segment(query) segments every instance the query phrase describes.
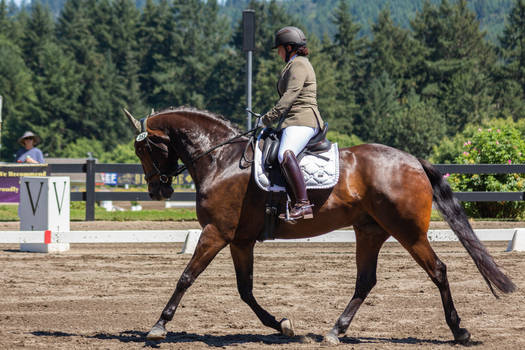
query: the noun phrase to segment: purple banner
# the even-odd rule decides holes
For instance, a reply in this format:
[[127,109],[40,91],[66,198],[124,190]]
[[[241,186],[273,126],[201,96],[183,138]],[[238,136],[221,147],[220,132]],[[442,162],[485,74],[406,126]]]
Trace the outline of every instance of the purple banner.
[[19,189],[20,177],[25,176],[48,176],[48,168],[47,164],[32,165],[8,164],[0,164],[0,202],[7,203],[18,203],[20,199]]

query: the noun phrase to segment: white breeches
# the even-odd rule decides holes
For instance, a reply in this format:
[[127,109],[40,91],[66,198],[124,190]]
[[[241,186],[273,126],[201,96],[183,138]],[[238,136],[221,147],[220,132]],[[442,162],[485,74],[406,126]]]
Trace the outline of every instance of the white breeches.
[[278,153],[278,157],[279,163],[282,163],[283,159],[284,152],[287,150],[291,150],[296,156],[302,151],[311,138],[317,134],[319,128],[313,128],[305,126],[289,126],[283,129],[280,145]]

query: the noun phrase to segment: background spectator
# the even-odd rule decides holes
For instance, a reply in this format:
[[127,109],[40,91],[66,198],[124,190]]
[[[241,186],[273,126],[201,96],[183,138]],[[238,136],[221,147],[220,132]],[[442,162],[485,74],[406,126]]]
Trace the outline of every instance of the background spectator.
[[40,142],[40,138],[36,135],[30,131],[26,131],[23,136],[18,139],[18,143],[24,147],[18,150],[15,156],[16,162],[21,163],[44,163],[44,158],[42,152],[39,148],[35,147]]

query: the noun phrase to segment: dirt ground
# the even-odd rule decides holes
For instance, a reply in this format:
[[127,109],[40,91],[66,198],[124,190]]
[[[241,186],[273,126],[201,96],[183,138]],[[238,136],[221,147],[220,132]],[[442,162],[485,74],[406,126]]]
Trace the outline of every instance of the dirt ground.
[[[184,296],[173,321],[168,324],[168,338],[160,343],[145,342],[145,335],[159,316],[189,258],[179,253],[182,244],[76,244],[66,253],[55,255],[20,253],[17,245],[0,244],[0,349],[140,349],[147,347],[166,349],[244,348],[251,349],[310,349],[327,348],[322,343],[323,336],[332,326],[352,296],[355,279],[355,244],[309,243],[257,243],[255,254],[254,293],[261,305],[278,318],[287,317],[294,321],[297,336],[291,338],[285,337],[262,325],[250,309],[239,299],[229,249],[222,251]],[[451,342],[452,336],[445,322],[438,290],[426,275],[398,243],[387,243],[381,252],[378,269],[378,282],[358,313],[338,348],[349,349],[446,349],[462,347]],[[467,253],[459,243],[433,243],[436,253],[447,265],[453,297],[464,328],[468,328],[472,335],[471,347],[479,349],[525,349],[525,253],[505,253],[506,242],[491,242],[486,244],[490,252],[518,286],[517,292],[494,299]]]

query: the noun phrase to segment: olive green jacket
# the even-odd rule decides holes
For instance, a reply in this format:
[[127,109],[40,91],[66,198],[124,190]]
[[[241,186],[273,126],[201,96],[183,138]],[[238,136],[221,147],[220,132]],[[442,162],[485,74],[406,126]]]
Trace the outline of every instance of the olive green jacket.
[[321,118],[317,105],[316,94],[316,77],[312,66],[307,58],[303,56],[297,56],[288,62],[281,72],[277,87],[280,99],[277,103],[264,117],[274,122],[284,118],[281,127],[284,128],[288,126],[306,126],[314,128],[323,127],[324,123]]

